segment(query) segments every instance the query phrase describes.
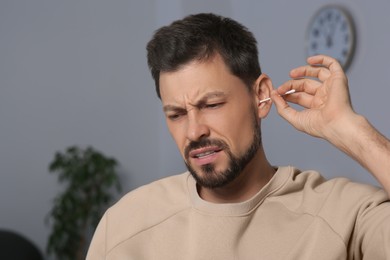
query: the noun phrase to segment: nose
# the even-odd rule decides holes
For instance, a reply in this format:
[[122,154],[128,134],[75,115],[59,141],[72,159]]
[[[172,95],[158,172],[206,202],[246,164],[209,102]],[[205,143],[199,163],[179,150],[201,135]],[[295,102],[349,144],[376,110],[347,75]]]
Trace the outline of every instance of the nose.
[[202,138],[205,137],[209,136],[210,132],[210,130],[206,123],[205,123],[194,113],[188,115],[187,135],[187,139],[191,141],[197,141]]

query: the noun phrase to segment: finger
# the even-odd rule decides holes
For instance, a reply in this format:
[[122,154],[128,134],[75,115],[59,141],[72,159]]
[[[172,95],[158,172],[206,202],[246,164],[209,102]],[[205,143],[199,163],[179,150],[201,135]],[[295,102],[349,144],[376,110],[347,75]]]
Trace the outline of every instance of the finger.
[[300,92],[289,95],[287,95],[283,97],[285,101],[296,104],[305,108],[311,108],[313,104],[314,95],[308,94],[304,92]]
[[278,93],[281,95],[292,89],[295,89],[297,93],[298,92],[304,92],[309,94],[314,95],[318,89],[321,85],[321,83],[315,80],[305,78],[301,78],[299,79],[294,79],[287,81],[277,88]]
[[325,81],[327,79],[331,76],[331,72],[328,68],[316,65],[305,65],[307,66],[302,66],[294,69],[290,71],[290,75],[292,78],[296,78],[309,77],[317,78],[321,81]]
[[342,66],[340,64],[337,60],[329,56],[323,55],[318,55],[314,56],[308,57],[307,62],[311,65],[322,65],[329,69],[331,73],[332,72],[339,72],[339,71],[343,72]]

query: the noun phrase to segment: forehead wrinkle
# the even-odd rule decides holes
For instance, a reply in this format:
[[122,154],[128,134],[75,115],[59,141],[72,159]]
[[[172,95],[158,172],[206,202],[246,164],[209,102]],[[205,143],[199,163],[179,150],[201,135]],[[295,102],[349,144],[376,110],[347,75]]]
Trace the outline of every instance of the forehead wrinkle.
[[[208,100],[209,99],[216,97],[226,97],[226,93],[223,91],[210,91],[212,92],[207,92],[203,95],[197,100],[192,101],[188,100],[191,99],[187,96],[184,97],[184,107],[181,107],[180,105],[176,105],[170,104],[164,105],[163,110],[165,112],[175,110],[179,110],[186,109],[187,106],[187,111],[189,111],[195,107],[197,107],[199,104],[204,102]],[[188,105],[190,106],[188,109]]]
[[216,97],[225,97],[226,95],[227,94],[223,91],[216,90],[218,91],[213,91],[207,92],[201,96],[198,100],[193,102],[194,103],[188,102],[188,103],[193,106],[195,106],[200,103],[203,102],[207,101],[209,99]]
[[223,91],[211,91],[213,92],[209,92],[205,94],[202,98],[202,99],[206,99],[208,98],[226,96],[226,93]]
[[186,102],[186,100],[189,98],[184,97],[184,102],[178,101],[174,101],[173,104],[167,104],[163,106],[163,110],[164,112],[175,111],[181,111],[186,110],[184,111],[189,111],[192,109],[188,108],[187,102],[190,106],[192,106],[190,101]]

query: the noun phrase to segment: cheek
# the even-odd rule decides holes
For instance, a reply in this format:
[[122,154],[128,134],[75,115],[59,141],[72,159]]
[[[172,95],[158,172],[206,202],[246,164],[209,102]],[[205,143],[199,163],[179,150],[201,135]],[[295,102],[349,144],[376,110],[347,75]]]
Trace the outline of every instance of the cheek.
[[245,116],[245,117],[238,118],[234,123],[235,127],[232,127],[231,133],[232,137],[235,141],[237,146],[237,148],[243,147],[247,147],[251,141],[253,136],[253,120],[248,118],[250,117],[249,116]]
[[184,151],[186,143],[185,133],[182,127],[178,125],[172,124],[168,122],[167,123],[167,127],[169,131],[171,136],[176,144],[178,148],[180,153],[183,157],[184,159]]
[[235,150],[240,150],[240,147],[246,147],[251,142],[253,135],[254,127],[254,123],[255,117],[254,110],[247,107],[245,108],[238,107],[229,111],[218,117],[212,118],[210,121],[213,126],[213,129],[217,135],[227,139],[226,140],[231,148]]

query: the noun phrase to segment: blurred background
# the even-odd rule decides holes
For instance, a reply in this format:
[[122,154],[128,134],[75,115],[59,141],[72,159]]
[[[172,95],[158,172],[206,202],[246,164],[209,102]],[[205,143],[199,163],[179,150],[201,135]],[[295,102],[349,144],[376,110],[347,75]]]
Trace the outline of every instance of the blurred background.
[[[322,0],[268,1],[244,0],[236,1],[178,0],[152,1],[111,0],[67,0],[0,0],[0,229],[13,230],[22,234],[44,251],[49,231],[45,218],[52,206],[53,199],[63,188],[58,182],[56,176],[49,174],[48,167],[56,152],[72,145],[85,146],[91,145],[109,156],[116,158],[120,164],[119,170],[123,189],[122,195],[135,188],[160,178],[183,172],[185,168],[181,158],[166,128],[159,100],[156,96],[153,82],[147,67],[145,46],[156,29],[188,14],[203,12],[212,12],[234,18],[249,28],[258,39],[261,65],[263,71],[271,77],[275,86],[287,80],[290,69],[305,63],[306,53],[306,34],[310,21],[317,10],[326,4],[340,4],[350,12],[355,22],[357,39],[355,55],[347,72],[353,104],[356,111],[369,118],[372,124],[386,136],[390,136],[389,102],[390,86],[388,79],[390,71],[389,1],[383,0],[368,1],[354,0],[326,1]],[[303,169],[316,169],[328,178],[343,176],[356,181],[377,185],[376,181],[359,165],[324,141],[310,137],[298,132],[280,118],[274,109],[262,123],[263,140],[268,158],[274,165],[293,165]]]

